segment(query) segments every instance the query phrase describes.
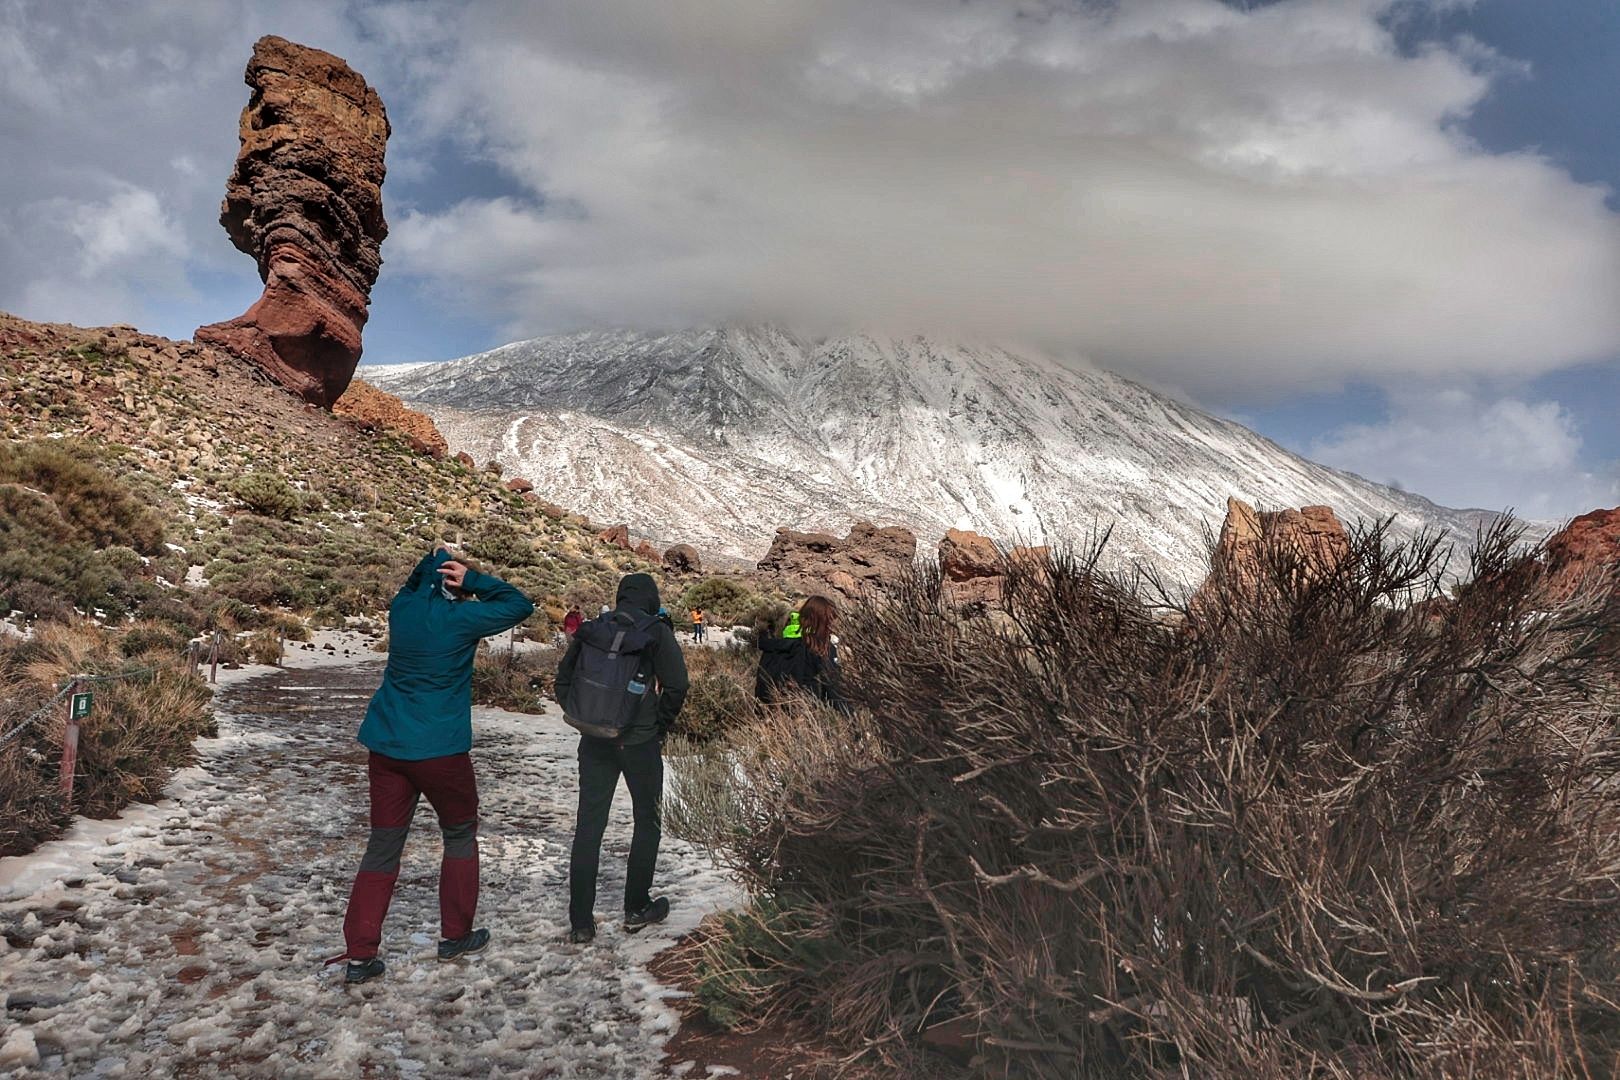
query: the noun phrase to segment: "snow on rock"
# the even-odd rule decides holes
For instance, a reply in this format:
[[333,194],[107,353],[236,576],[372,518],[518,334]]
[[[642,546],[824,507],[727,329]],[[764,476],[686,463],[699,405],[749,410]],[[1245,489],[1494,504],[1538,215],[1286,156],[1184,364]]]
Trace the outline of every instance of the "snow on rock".
[[[251,671],[219,691],[220,738],[199,741],[200,765],[177,776],[163,803],[135,811],[101,835],[82,835],[31,876],[16,874],[0,899],[1,1077],[21,1077],[40,1070],[69,1075],[236,1077],[329,1076],[468,1077],[472,1076],[645,1077],[658,1073],[661,1047],[678,1023],[645,962],[709,913],[741,899],[733,883],[699,851],[666,835],[656,884],[674,903],[670,922],[631,937],[612,918],[589,947],[565,944],[567,860],[576,794],[576,737],[556,718],[477,710],[475,756],[481,793],[481,917],[494,936],[487,953],[450,965],[436,960],[439,841],[434,817],[425,802],[415,821],[383,940],[386,977],[355,989],[343,985],[340,966],[321,961],[342,952],[341,921],[349,886],[366,838],[365,755],[352,736],[383,665],[379,654],[337,662],[321,647],[321,666]],[[604,847],[599,912],[618,912],[630,830],[629,801],[621,790]]]

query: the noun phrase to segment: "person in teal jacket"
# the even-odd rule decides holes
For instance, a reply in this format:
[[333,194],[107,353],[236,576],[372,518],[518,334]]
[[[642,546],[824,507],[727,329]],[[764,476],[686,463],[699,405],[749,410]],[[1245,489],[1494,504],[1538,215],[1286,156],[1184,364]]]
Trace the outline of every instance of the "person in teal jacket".
[[471,759],[471,679],[479,639],[514,627],[534,613],[533,603],[512,585],[470,567],[441,546],[418,564],[390,605],[388,662],[381,685],[372,698],[357,736],[369,753],[370,839],[353,886],[344,923],[348,982],[359,983],[383,974],[384,966],[377,953],[409,826],[420,798],[426,796],[438,816],[444,844],[440,878],[441,935],[438,957],[447,961],[485,948],[490,932],[472,927],[478,897],[477,788]]

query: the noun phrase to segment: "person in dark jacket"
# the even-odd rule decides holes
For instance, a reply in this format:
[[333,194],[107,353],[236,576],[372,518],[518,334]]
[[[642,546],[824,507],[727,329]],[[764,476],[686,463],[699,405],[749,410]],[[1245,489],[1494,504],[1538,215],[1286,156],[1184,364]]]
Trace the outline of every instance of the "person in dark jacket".
[[791,612],[781,637],[763,637],[759,642],[761,653],[754,691],[758,700],[771,704],[796,691],[807,693],[837,708],[845,708],[839,688],[840,674],[835,641],[832,632],[838,616],[836,608],[831,600],[819,595],[808,598],[797,612]]
[[420,798],[425,795],[437,814],[444,844],[439,887],[442,937],[437,954],[446,961],[486,947],[490,933],[472,926],[478,898],[477,788],[471,759],[471,678],[479,639],[513,628],[534,613],[534,605],[515,587],[466,565],[441,546],[419,563],[390,605],[388,661],[381,684],[369,705],[357,739],[369,749],[370,838],[353,885],[344,922],[348,982],[363,982],[382,974],[385,968],[377,953],[409,826]]
[[[647,651],[646,669],[653,679],[652,690],[643,696],[634,719],[618,739],[608,740],[581,734],[579,745],[579,801],[570,862],[570,941],[583,944],[595,938],[594,912],[601,844],[615,790],[621,774],[632,800],[634,828],[628,859],[624,899],[625,929],[632,932],[668,917],[669,899],[651,897],[652,881],[661,834],[661,806],[663,779],[662,741],[682,708],[688,689],[688,672],[672,627],[655,617],[647,622],[654,639]],[[617,609],[641,620],[657,614],[661,608],[656,582],[647,574],[630,574],[620,581],[617,592]],[[560,664],[555,683],[558,702],[567,702],[578,662],[581,639],[577,634]]]

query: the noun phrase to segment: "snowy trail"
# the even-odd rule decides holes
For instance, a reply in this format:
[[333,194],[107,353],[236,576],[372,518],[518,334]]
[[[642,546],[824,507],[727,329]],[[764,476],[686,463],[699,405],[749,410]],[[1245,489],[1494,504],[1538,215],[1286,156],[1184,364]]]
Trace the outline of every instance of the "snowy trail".
[[[575,740],[557,718],[477,710],[474,758],[481,784],[481,924],[494,934],[487,954],[449,965],[438,963],[436,878],[440,849],[435,820],[425,800],[414,823],[382,946],[388,975],[356,989],[341,985],[341,965],[322,969],[319,960],[342,951],[341,920],[350,881],[365,841],[364,756],[352,735],[382,668],[379,661],[349,666],[273,672],[221,690],[219,738],[200,741],[201,765],[176,777],[167,800],[86,852],[80,867],[29,893],[0,901],[0,1076],[350,1077],[654,1077],[675,1018],[643,964],[715,908],[736,902],[734,887],[697,849],[666,835],[655,885],[675,901],[670,922],[632,937],[607,920],[590,947],[565,944],[567,855],[573,820]],[[622,787],[604,847],[598,916],[613,916],[619,908],[631,816]]]

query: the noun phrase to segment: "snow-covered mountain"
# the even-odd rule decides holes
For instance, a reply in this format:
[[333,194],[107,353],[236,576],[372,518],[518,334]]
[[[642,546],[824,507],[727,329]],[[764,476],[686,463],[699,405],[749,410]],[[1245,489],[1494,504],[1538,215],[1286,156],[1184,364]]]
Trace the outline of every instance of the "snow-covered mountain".
[[1204,528],[1219,529],[1228,495],[1265,507],[1328,503],[1346,520],[1394,515],[1400,531],[1439,525],[1469,540],[1486,513],[1444,509],[1422,498],[1306,461],[1253,432],[1103,371],[1077,370],[1032,353],[914,338],[848,337],[806,340],[774,328],[730,328],[675,333],[597,332],[534,339],[447,363],[363,368],[360,375],[432,416],[452,446],[526,477],[547,497],[602,522],[627,522],[637,534],[753,561],[762,556],[777,525],[842,531],[856,519],[911,527],[926,550],[949,527],[969,528],[1008,541],[1083,540],[1094,528],[1111,527],[1113,558],[1149,560],[1183,580],[1196,581],[1205,567]]

